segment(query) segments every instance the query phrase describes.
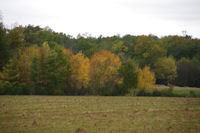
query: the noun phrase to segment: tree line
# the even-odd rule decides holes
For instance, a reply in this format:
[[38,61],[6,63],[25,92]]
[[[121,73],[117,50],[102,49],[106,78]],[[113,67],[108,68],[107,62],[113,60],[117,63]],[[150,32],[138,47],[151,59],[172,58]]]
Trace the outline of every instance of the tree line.
[[66,34],[54,32],[53,30],[48,27],[42,28],[38,26],[34,26],[30,25],[26,26],[17,26],[12,29],[6,29],[2,23],[0,23],[0,94],[43,94],[52,95],[56,94],[61,95],[83,95],[87,94],[102,95],[124,95],[134,88],[148,93],[152,93],[152,84],[172,84],[182,86],[187,86],[200,87],[200,40],[192,37],[188,35],[184,36],[166,36],[160,38],[154,35],[139,35],[141,36],[126,35],[122,37],[118,36],[105,37],[101,36],[97,37],[93,37],[86,34],[77,36],[76,38]]

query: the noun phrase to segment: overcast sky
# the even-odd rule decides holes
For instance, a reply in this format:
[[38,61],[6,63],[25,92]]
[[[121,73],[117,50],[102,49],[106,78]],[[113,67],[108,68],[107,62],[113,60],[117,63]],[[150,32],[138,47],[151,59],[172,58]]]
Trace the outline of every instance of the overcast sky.
[[144,35],[152,34],[156,35],[160,37],[166,35],[182,35],[183,30],[187,31],[187,34],[200,38],[200,0],[0,0],[0,8],[3,19],[4,24],[8,27],[17,22],[18,24],[25,25],[31,24],[32,25],[39,25],[42,27],[48,26],[52,29],[57,32],[63,32],[67,34],[72,35],[76,37],[78,33],[88,33],[94,36],[100,36],[98,35],[109,36],[118,34],[122,35],[129,34],[133,35],[137,35],[146,34]]

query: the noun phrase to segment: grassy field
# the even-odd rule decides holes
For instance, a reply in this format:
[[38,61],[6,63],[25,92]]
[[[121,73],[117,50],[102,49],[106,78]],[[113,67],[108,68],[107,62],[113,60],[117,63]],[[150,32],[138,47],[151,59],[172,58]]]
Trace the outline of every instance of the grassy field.
[[[175,96],[190,97],[200,97],[200,88],[192,87],[184,87],[174,86],[173,89],[173,93]],[[153,88],[155,89],[157,88],[162,89],[166,89],[170,87],[163,85],[154,85]]]
[[78,96],[0,96],[0,133],[21,133],[25,132],[30,133],[45,133],[50,132],[54,133],[83,132],[89,132],[93,133],[97,132],[102,133],[116,133],[120,132],[123,133],[134,132],[143,133],[141,132],[150,133],[166,133],[170,132],[177,133],[196,133],[200,132],[200,98],[177,98],[155,97],[118,97]]

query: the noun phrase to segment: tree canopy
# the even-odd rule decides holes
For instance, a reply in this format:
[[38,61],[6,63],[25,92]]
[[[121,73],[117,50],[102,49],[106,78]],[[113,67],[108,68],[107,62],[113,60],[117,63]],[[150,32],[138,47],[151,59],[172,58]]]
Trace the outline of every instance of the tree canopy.
[[167,36],[160,38],[154,35],[143,35],[137,36],[129,35],[121,36],[117,35],[108,37],[98,36],[100,37],[94,37],[80,34],[76,37],[56,32],[48,27],[42,28],[39,26],[27,25],[29,26],[17,26],[11,29],[6,29],[2,22],[0,24],[0,94],[47,94],[51,95],[55,94],[64,95],[94,94],[101,95],[121,95],[126,93],[130,90],[138,89],[151,92],[151,85],[156,83],[161,84],[166,84],[170,83],[175,85],[184,86],[189,86],[200,87],[200,39],[189,36]]

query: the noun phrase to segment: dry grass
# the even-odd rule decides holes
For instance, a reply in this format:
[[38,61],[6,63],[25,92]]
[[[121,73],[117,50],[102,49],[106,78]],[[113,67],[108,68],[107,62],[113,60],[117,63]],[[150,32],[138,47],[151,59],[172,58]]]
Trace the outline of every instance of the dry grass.
[[200,98],[170,98],[148,97],[109,97],[87,96],[12,96],[0,96],[0,133],[33,132],[42,133],[49,132],[68,133],[66,132],[85,133],[91,132],[93,133],[98,132],[102,133],[103,132],[114,133],[123,132],[148,132],[152,133],[159,132],[165,133],[170,132],[179,133],[196,133],[200,132]]

